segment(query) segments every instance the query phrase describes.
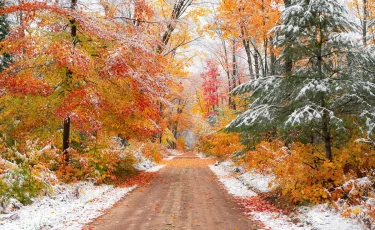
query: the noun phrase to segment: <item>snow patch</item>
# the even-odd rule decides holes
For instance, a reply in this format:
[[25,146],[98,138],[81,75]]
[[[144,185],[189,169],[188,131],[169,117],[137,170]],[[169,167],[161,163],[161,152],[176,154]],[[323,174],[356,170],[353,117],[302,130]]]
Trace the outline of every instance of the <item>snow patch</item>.
[[159,165],[152,167],[144,171],[149,172],[156,172],[163,168],[164,167],[166,166],[164,165]]
[[[278,212],[266,212],[254,211],[249,213],[252,219],[261,221],[266,227],[266,229],[285,230],[293,230],[298,229],[305,230],[309,230],[313,229],[318,230],[355,230],[364,229],[359,223],[350,219],[343,218],[340,214],[329,209],[328,205],[318,205],[310,207],[300,207],[296,215],[290,217]],[[236,166],[230,161],[226,161],[216,166],[214,165],[209,165],[210,168],[224,185],[229,193],[239,197],[248,197],[257,196],[257,194],[246,186],[250,186],[262,192],[266,192],[271,190],[268,185],[273,176],[258,174],[254,172],[241,173],[241,175],[236,178],[234,174],[236,172],[240,172],[242,167]]]
[[179,156],[183,155],[183,153],[177,150],[173,149],[167,149],[167,151],[166,152],[171,155],[175,156]]
[[19,210],[7,215],[0,215],[0,229],[31,229],[79,229],[95,218],[103,214],[103,210],[110,208],[118,201],[131,191],[136,188],[136,186],[125,188],[116,188],[111,185],[106,185],[96,186],[91,182],[78,182],[80,183],[59,185],[53,187],[55,195],[42,197],[37,199],[30,205],[21,207]]
[[176,156],[169,156],[165,158],[162,159],[168,161],[170,160],[173,160]]
[[238,179],[244,184],[261,192],[270,192],[272,189],[272,187],[270,187],[271,182],[274,178],[273,177],[269,175],[265,175],[254,172],[248,172],[239,176]]
[[313,224],[314,229],[324,230],[328,229],[333,230],[357,230],[364,229],[358,224],[349,219],[342,218],[340,214],[328,209],[330,208],[326,205],[317,205],[310,208],[301,208],[298,210],[302,213],[298,217],[305,222]]
[[137,161],[134,165],[134,166],[137,170],[144,171],[145,171],[152,168],[156,166],[156,163],[152,161],[153,160],[147,158],[143,156],[141,151],[139,149],[135,154],[134,156],[136,157]]
[[254,192],[248,189],[245,185],[235,178],[231,177],[229,173],[225,171],[222,167],[213,165],[209,165],[210,169],[219,177],[220,182],[224,184],[224,185],[227,189],[229,193],[237,197],[248,197],[255,196],[258,195]]

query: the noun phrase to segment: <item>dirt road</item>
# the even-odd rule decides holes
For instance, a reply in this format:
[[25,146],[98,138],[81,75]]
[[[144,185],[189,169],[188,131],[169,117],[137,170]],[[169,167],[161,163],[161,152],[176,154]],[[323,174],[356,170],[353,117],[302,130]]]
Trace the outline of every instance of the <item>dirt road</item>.
[[190,230],[232,230],[236,229],[243,230],[247,230],[258,229],[253,222],[245,217],[239,209],[239,207],[227,193],[223,187],[217,180],[214,175],[206,166],[213,161],[196,158],[176,158],[166,163],[168,165],[160,171],[158,175],[149,186],[140,187],[114,206],[109,212],[98,219],[89,226],[90,229],[111,230],[181,230],[185,229]]

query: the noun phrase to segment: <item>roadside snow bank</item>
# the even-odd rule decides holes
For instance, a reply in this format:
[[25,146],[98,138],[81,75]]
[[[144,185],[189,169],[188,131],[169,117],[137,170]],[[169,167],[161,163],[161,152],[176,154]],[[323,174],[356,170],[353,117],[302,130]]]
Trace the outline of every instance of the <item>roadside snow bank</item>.
[[230,173],[226,171],[223,167],[213,165],[209,165],[210,169],[217,175],[221,183],[223,183],[227,189],[229,193],[237,197],[245,197],[256,196],[257,194],[250,190],[243,184],[240,181],[233,177],[231,177]]
[[[156,172],[158,171],[166,165],[158,165],[151,159],[147,158],[142,155],[142,150],[141,152],[139,148],[134,155],[136,157],[137,161],[134,165],[134,166],[137,170],[149,172]],[[167,158],[166,160],[172,160]]]
[[156,166],[156,163],[154,162],[150,159],[146,158],[142,155],[140,154],[136,154],[135,156],[137,160],[136,164],[134,164],[134,167],[139,170],[141,171],[145,171]]
[[[265,225],[266,229],[285,230],[309,230],[313,229],[318,230],[354,230],[365,229],[359,223],[353,220],[344,218],[337,213],[329,209],[328,205],[318,205],[311,207],[303,207],[298,210],[296,214],[290,217],[280,212],[272,211],[260,211],[256,206],[252,207],[250,203],[246,208],[253,211],[248,212],[252,219],[261,221]],[[250,198],[258,195],[256,193],[247,187],[247,185],[261,192],[266,192],[271,190],[268,185],[272,178],[270,176],[259,174],[253,172],[243,173],[243,168],[236,166],[231,162],[224,162],[216,166],[211,164],[209,167],[216,175],[220,181],[226,188],[229,193],[237,197],[252,199]],[[236,179],[234,173],[241,173]]]
[[65,185],[58,185],[53,188],[55,196],[38,198],[31,205],[20,207],[22,208],[8,215],[0,215],[0,229],[6,229],[10,230],[23,229],[79,229],[96,217],[102,215],[104,210],[110,208],[119,200],[131,191],[137,187],[135,186],[127,188],[116,188],[111,185],[106,185],[96,186],[90,182],[81,182],[75,184]]
[[358,223],[348,218],[344,218],[338,213],[329,209],[328,205],[323,204],[321,205],[316,205],[310,208],[305,207],[298,210],[302,213],[299,216],[300,219],[307,223],[313,223],[314,228],[323,230],[327,229],[332,230],[356,230],[365,229]]
[[156,172],[163,168],[164,167],[166,166],[164,165],[159,165],[152,167],[144,171],[149,172]]
[[365,229],[359,224],[349,219],[346,219],[342,217],[337,213],[328,209],[327,205],[316,205],[318,206],[299,208],[299,214],[293,217],[292,216],[293,220],[289,217],[276,212],[251,212],[251,219],[258,220],[265,224],[268,228],[278,230],[312,230],[310,229],[319,230],[360,230]]
[[247,186],[255,189],[260,192],[268,192],[272,190],[272,187],[269,186],[272,180],[273,180],[272,176],[260,174],[255,172],[248,172],[239,176],[238,178],[241,182]]
[[176,156],[180,156],[184,154],[183,153],[177,150],[173,149],[167,149],[167,153],[170,155]]
[[165,158],[162,159],[168,161],[170,160],[173,160],[176,156],[169,156]]

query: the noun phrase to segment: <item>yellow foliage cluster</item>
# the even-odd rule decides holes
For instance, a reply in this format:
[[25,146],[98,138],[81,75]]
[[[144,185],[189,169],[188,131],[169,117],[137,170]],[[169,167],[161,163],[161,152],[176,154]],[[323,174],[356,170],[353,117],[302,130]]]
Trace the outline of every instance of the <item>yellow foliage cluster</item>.
[[[297,142],[286,148],[282,142],[275,141],[273,142],[263,142],[257,145],[255,149],[246,153],[245,162],[248,167],[264,173],[274,174],[275,178],[272,184],[276,185],[274,192],[279,194],[282,198],[291,203],[297,204],[312,203],[320,203],[329,200],[335,201],[340,198],[346,198],[349,196],[344,189],[335,190],[349,179],[366,176],[366,172],[368,172],[375,167],[375,161],[374,159],[375,151],[370,145],[363,143],[356,143],[350,140],[347,145],[340,148],[334,148],[335,160],[331,162],[324,157],[324,153],[323,146],[299,143]],[[363,194],[359,192],[355,194],[361,199]]]
[[185,151],[186,150],[186,146],[185,139],[183,138],[178,138],[177,141],[177,149],[181,151]]
[[161,161],[163,158],[163,154],[165,151],[165,147],[160,144],[151,142],[146,142],[142,150],[143,155],[147,158],[151,159],[157,163]]
[[209,135],[201,137],[198,148],[199,151],[204,153],[208,155],[215,156],[222,158],[224,158],[235,152],[242,150],[244,147],[241,143],[240,141],[241,139],[239,134],[233,133],[216,132]]
[[81,153],[70,148],[69,153],[71,157],[69,164],[63,164],[63,159],[61,154],[59,159],[60,163],[60,167],[56,172],[57,177],[63,181],[69,182],[74,181],[75,182],[79,180],[93,180],[99,183],[107,182],[116,180],[118,174],[128,170],[128,173],[134,172],[133,164],[135,163],[135,157],[131,154],[123,154],[125,153],[114,149],[105,149],[98,151],[90,151],[85,153]]

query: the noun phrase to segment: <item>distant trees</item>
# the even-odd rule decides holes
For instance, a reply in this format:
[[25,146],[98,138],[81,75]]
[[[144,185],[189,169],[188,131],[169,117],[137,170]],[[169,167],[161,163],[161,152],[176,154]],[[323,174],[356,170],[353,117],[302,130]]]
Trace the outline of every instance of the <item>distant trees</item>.
[[206,66],[204,70],[205,71],[200,74],[200,76],[203,80],[202,86],[203,90],[204,100],[206,103],[206,108],[209,110],[206,112],[206,116],[213,114],[214,114],[216,109],[218,108],[220,100],[224,98],[225,97],[220,90],[222,82],[221,82],[220,78],[220,74],[218,68],[215,64],[214,62],[210,60],[206,62]]

